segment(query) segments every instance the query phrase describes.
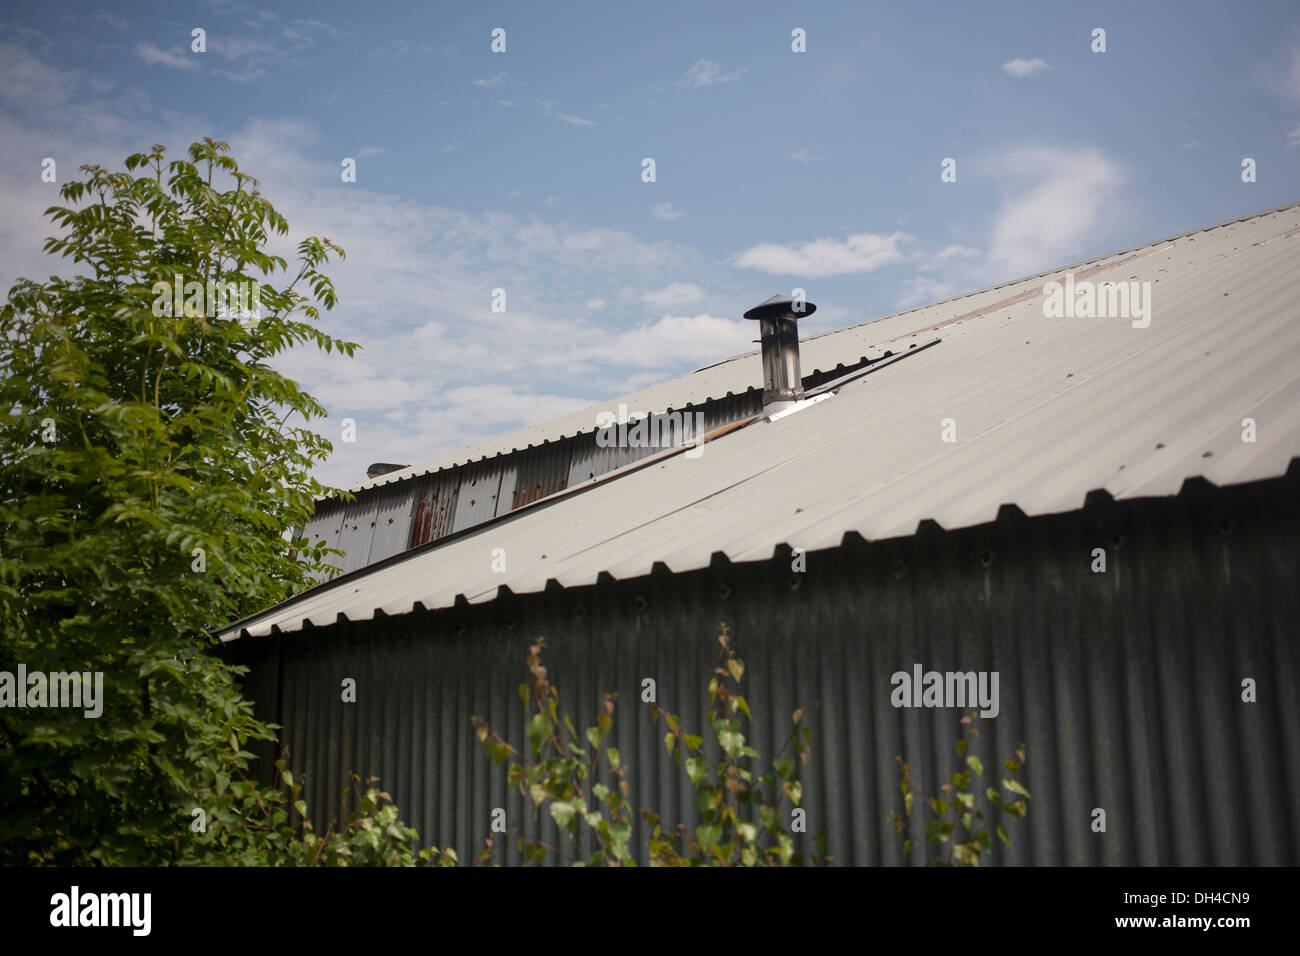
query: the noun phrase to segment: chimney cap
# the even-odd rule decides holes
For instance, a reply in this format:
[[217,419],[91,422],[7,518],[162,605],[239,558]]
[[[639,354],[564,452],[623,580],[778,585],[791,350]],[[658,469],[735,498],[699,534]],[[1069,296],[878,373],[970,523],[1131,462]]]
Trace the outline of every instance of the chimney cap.
[[759,320],[779,316],[786,316],[797,319],[804,316],[810,315],[816,311],[816,305],[804,299],[800,304],[801,308],[795,309],[796,300],[791,297],[777,294],[771,297],[743,314],[745,319]]
[[367,479],[373,479],[392,472],[403,470],[410,467],[410,465],[394,463],[377,462],[371,464],[366,471]]

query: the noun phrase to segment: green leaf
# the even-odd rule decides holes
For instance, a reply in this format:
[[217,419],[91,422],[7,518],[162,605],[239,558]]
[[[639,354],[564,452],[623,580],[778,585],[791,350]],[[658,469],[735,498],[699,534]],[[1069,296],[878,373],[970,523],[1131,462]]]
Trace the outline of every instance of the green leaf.
[[704,758],[692,757],[685,760],[685,768],[692,786],[698,787],[701,781],[707,777],[709,772],[709,767],[707,762]]
[[1003,780],[1003,786],[1015,793],[1028,797],[1030,796],[1029,792],[1016,780],[1008,778]]
[[967,763],[971,770],[973,770],[977,776],[982,776],[983,772],[983,765],[979,758],[973,755],[968,757],[967,758]]
[[526,734],[535,753],[540,749],[542,742],[546,739],[548,730],[547,721],[543,714],[539,713],[533,716],[526,727]]
[[549,809],[551,815],[559,828],[563,830],[571,828],[575,815],[575,809],[573,805],[557,801],[550,804]]
[[733,679],[738,682],[742,679],[745,667],[743,662],[738,659],[732,658],[727,661],[728,669]]
[[998,836],[1006,845],[1011,846],[1011,840],[1004,826],[998,824],[996,831]]
[[745,739],[742,733],[726,725],[726,722],[720,721],[715,724],[715,731],[718,743],[728,757],[736,757],[744,744]]

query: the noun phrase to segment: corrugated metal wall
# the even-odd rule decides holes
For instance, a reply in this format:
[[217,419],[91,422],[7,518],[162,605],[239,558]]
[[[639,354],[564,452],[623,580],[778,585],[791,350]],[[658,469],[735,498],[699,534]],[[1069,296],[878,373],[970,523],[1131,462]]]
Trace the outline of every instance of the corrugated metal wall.
[[452,469],[390,486],[411,493],[415,499],[413,521],[409,547],[416,547],[450,534],[456,512],[460,477],[456,470]]
[[[547,636],[546,663],[575,722],[591,723],[603,691],[618,691],[614,741],[630,764],[633,801],[673,819],[692,814],[692,792],[638,699],[642,677],[655,677],[660,703],[702,731],[719,621],[728,621],[748,667],[743,689],[755,714],[750,741],[767,757],[798,706],[808,710],[814,738],[805,791],[810,830],[824,829],[837,863],[899,864],[902,852],[886,817],[900,802],[894,755],[904,753],[927,790],[938,788],[940,769],[955,768],[958,711],[893,709],[889,676],[920,661],[926,669],[999,671],[1001,714],[981,723],[985,765],[997,766],[1021,739],[1028,743],[1027,785],[1033,795],[1028,822],[1010,821],[1011,849],[994,842],[998,861],[1041,864],[1300,864],[1300,652],[1296,641],[1300,618],[1300,470],[1294,463],[1288,478],[1220,490],[1192,482],[1178,498],[1113,502],[1102,493],[1076,514],[1030,519],[1007,507],[996,523],[953,533],[926,527],[915,537],[871,544],[850,536],[841,548],[809,554],[806,574],[791,573],[788,552],[768,562],[736,565],[720,560],[706,570],[498,599],[488,604],[311,630],[283,639],[240,640],[232,650],[257,664],[249,689],[264,716],[282,723],[293,766],[307,777],[306,798],[322,817],[338,804],[346,772],[378,776],[428,843],[454,846],[466,861],[483,845],[493,808],[505,807],[510,821],[531,821],[531,812],[482,752],[468,719],[478,713],[522,743],[524,717],[517,693],[529,641]],[[339,686],[345,676],[357,679],[358,702],[342,704]],[[1107,549],[1107,573],[1091,572],[1094,547]],[[1091,832],[1092,809],[1106,809],[1107,833]],[[1240,700],[1245,676],[1258,682],[1258,702]],[[494,860],[515,862],[517,855],[499,842]]]

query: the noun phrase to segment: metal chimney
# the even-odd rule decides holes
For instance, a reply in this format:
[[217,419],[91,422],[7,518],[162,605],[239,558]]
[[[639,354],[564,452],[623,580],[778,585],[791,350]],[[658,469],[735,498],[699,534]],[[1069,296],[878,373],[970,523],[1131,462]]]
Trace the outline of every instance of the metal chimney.
[[803,399],[799,353],[797,319],[815,312],[817,306],[805,300],[797,300],[787,296],[775,295],[743,314],[745,319],[757,320],[760,324],[762,359],[764,375],[763,407],[765,412],[775,411]]

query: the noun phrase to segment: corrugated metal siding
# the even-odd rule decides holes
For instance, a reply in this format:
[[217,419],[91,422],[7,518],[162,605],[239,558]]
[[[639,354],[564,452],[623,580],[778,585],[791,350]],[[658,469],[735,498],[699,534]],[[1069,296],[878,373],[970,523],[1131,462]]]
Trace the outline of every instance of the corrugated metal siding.
[[412,522],[415,506],[415,487],[413,483],[381,487],[376,495],[375,523],[366,564],[372,564],[405,550],[411,538]]
[[[302,536],[311,544],[323,543],[332,548],[337,548],[344,521],[345,506],[343,502],[335,500],[317,502],[315,513],[303,528]],[[335,566],[341,566],[342,558],[337,555],[329,555],[326,561]],[[316,573],[313,577],[320,581],[326,580],[328,576]]]
[[[570,465],[579,439],[562,439],[519,453],[518,471],[509,511],[565,489],[569,481]],[[502,508],[497,513],[505,513]]]
[[415,547],[443,537],[450,533],[457,508],[459,477],[457,471],[446,471],[416,479],[414,483],[415,515],[413,520],[409,547]]
[[453,520],[452,531],[457,532],[489,520],[498,513],[498,501],[504,486],[508,501],[512,499],[517,464],[513,459],[502,457],[488,461],[472,463],[461,470],[456,512]]
[[372,496],[345,505],[341,520],[341,527],[338,540],[338,546],[345,554],[337,560],[343,573],[364,568],[369,563],[368,558],[373,539],[379,502]]
[[[728,621],[747,667],[743,690],[756,716],[749,740],[769,758],[796,707],[806,708],[815,735],[804,791],[810,831],[827,830],[829,850],[841,864],[898,864],[903,858],[886,816],[900,805],[894,754],[909,758],[928,792],[953,765],[959,713],[952,710],[896,710],[889,704],[890,675],[919,661],[928,670],[998,670],[1001,714],[980,724],[984,763],[993,768],[1022,740],[1028,743],[1029,820],[1009,822],[1011,849],[994,842],[995,860],[1024,865],[1300,864],[1300,654],[1295,623],[1300,617],[1300,465],[1287,478],[1220,489],[1192,481],[1180,497],[1114,502],[1097,493],[1080,512],[1029,519],[1011,508],[989,525],[866,544],[852,535],[838,549],[809,553],[806,574],[791,573],[789,554],[734,566],[722,559],[700,570],[501,598],[488,604],[322,628],[230,646],[239,655],[267,655],[254,676],[282,668],[284,740],[314,808],[335,807],[347,772],[377,776],[427,843],[455,847],[465,861],[477,855],[495,807],[506,808],[510,822],[532,820],[521,796],[505,792],[505,768],[492,768],[471,730],[469,716],[482,714],[517,743],[525,739],[518,691],[528,642],[546,636],[546,662],[575,721],[591,722],[604,691],[619,692],[614,741],[630,765],[633,802],[674,819],[689,819],[694,802],[684,774],[673,765],[638,696],[642,677],[655,677],[660,704],[702,730],[718,621]],[[358,679],[358,703],[340,703],[340,680]],[[1090,572],[1094,547],[1108,549],[1107,573]],[[1258,703],[1241,702],[1243,677],[1258,681]],[[1095,806],[1107,811],[1107,833],[1089,830]],[[517,862],[512,845],[499,840],[494,860]],[[274,700],[261,699],[258,712],[275,719]],[[555,838],[548,818],[540,832]]]
[[[1149,328],[1133,328],[1130,320],[1045,318],[1041,284],[1033,297],[1018,286],[944,321],[942,309],[923,310],[917,340],[940,344],[849,383],[831,398],[779,421],[746,426],[710,443],[698,460],[679,455],[576,494],[563,495],[520,520],[481,531],[511,555],[508,575],[495,574],[478,559],[483,544],[474,534],[349,581],[347,590],[319,589],[243,623],[252,634],[300,627],[303,621],[404,613],[418,602],[428,608],[491,599],[502,585],[517,593],[539,590],[552,578],[567,587],[592,583],[602,571],[623,578],[644,575],[658,561],[677,571],[700,568],[719,550],[734,561],[765,559],[782,543],[813,550],[832,547],[849,531],[871,540],[910,535],[926,519],[951,529],[988,522],[1005,503],[1034,516],[1076,510],[1090,491],[1103,488],[1118,498],[1175,494],[1186,479],[1201,476],[1219,485],[1280,475],[1300,447],[1300,240],[1300,206],[1107,260],[1096,279],[1151,281],[1154,314]],[[1257,442],[1241,440],[1246,417],[1257,422]],[[944,441],[942,429],[952,419],[956,441]],[[905,349],[892,341],[879,343],[880,351]]]
[[345,554],[330,556],[329,561],[346,573],[360,569],[405,550],[411,535],[411,518],[414,501],[414,487],[410,484],[385,487],[361,496],[352,502],[330,501],[318,503],[317,512],[305,527],[304,532],[309,541],[324,540],[329,546],[341,549]]

